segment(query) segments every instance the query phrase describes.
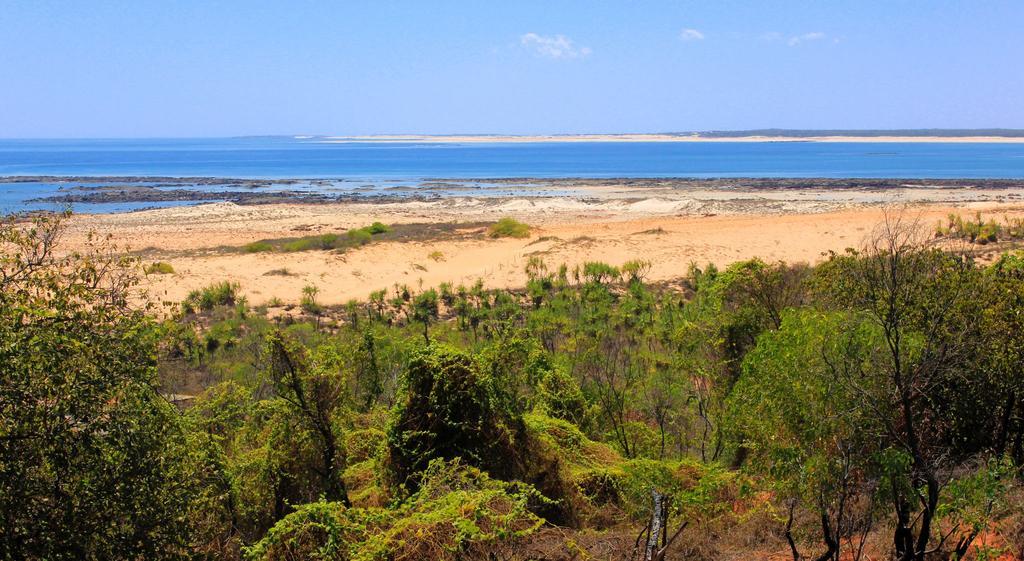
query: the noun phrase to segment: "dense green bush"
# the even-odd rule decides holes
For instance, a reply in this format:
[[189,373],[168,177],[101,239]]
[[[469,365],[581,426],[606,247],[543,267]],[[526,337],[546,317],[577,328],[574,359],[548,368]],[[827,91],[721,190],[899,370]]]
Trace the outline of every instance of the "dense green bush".
[[540,527],[544,521],[529,511],[529,504],[544,501],[537,491],[527,485],[506,483],[494,480],[482,471],[466,466],[459,461],[434,460],[422,474],[418,491],[393,509],[349,509],[337,503],[319,502],[303,505],[275,525],[264,538],[246,551],[246,557],[253,561],[289,561],[299,559],[322,559],[345,560],[416,559],[447,560],[499,558],[510,554],[516,546]]
[[520,238],[525,238],[529,237],[531,229],[529,225],[518,221],[510,217],[506,217],[489,227],[488,233],[491,238],[501,238],[505,237]]
[[157,332],[152,321],[128,303],[136,283],[137,261],[111,256],[110,248],[100,244],[56,258],[53,243],[60,235],[62,217],[42,217],[25,224],[0,219],[0,545],[0,558],[39,560],[106,559],[181,559],[188,556],[188,513],[192,498],[187,448],[176,410],[158,394],[156,375]]
[[397,405],[392,424],[388,430],[389,464],[395,483],[414,490],[418,487],[418,476],[434,458],[461,458],[468,464],[501,473],[508,473],[507,455],[512,444],[508,415],[496,409],[490,382],[480,372],[472,357],[449,347],[434,345],[411,357],[404,379],[404,394]]

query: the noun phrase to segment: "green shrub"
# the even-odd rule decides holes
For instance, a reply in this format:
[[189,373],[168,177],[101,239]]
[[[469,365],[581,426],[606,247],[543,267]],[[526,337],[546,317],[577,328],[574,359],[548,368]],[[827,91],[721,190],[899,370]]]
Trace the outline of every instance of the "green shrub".
[[256,241],[245,245],[243,248],[246,253],[270,252],[274,250],[274,246],[269,243],[265,241]]
[[613,281],[619,277],[620,273],[619,269],[611,265],[601,262],[588,262],[583,265],[582,274],[587,281],[600,284]]
[[346,235],[349,243],[354,246],[361,246],[370,243],[372,236],[370,232],[364,229],[354,229],[348,231]]
[[236,283],[224,281],[207,286],[203,289],[191,291],[182,304],[183,313],[194,313],[198,311],[210,311],[219,306],[232,306],[242,301],[238,293],[240,286]]
[[321,501],[298,506],[294,511],[276,523],[259,542],[244,550],[245,558],[254,561],[290,561],[299,559],[340,560],[354,559],[359,551],[359,547],[371,534],[374,525],[386,522],[386,517],[383,512],[372,514],[360,509],[347,509],[340,503]]
[[608,445],[591,440],[584,435],[576,425],[567,421],[538,413],[530,413],[523,417],[530,435],[551,446],[555,455],[567,462],[570,469],[577,471],[593,468],[609,468],[619,465],[622,461],[622,457]]
[[311,284],[303,287],[300,305],[303,311],[310,314],[319,315],[323,310],[322,306],[318,303],[317,298],[319,294],[319,288]]
[[979,211],[973,220],[964,218],[954,213],[949,214],[945,222],[939,222],[935,228],[935,237],[950,237],[956,239],[962,239],[983,245],[992,242],[996,242],[1002,239],[1021,239],[1024,235],[1024,220],[1004,217],[1004,222],[1000,223],[993,219],[984,220]]
[[386,225],[380,222],[375,222],[363,229],[369,233],[369,234],[374,235],[390,232],[390,228]]
[[520,238],[527,238],[530,234],[531,226],[509,217],[501,219],[489,228],[489,236],[492,238],[501,238],[505,237]]
[[513,547],[541,527],[545,520],[531,512],[530,506],[546,501],[537,491],[528,485],[501,482],[490,478],[486,473],[455,460],[448,462],[436,460],[431,462],[423,474],[419,491],[392,510],[376,508],[346,508],[339,503],[317,502],[299,506],[295,511],[276,523],[259,542],[245,550],[245,557],[251,561],[290,561],[298,559],[349,560],[417,559],[454,561],[464,559],[507,559]]
[[286,252],[293,252],[306,251],[312,249],[314,246],[313,242],[307,238],[301,238],[282,244],[282,250]]
[[407,486],[414,491],[418,486],[418,476],[433,458],[461,458],[467,463],[500,473],[508,473],[510,466],[505,463],[511,440],[500,413],[494,408],[490,385],[479,371],[474,359],[463,352],[443,346],[432,345],[413,356],[408,365],[404,381],[404,395],[399,402],[388,431],[389,467],[394,483]]
[[344,236],[334,233],[329,233],[293,238],[262,240],[248,244],[242,248],[247,253],[274,251],[295,252],[317,250],[345,249],[364,245],[370,242],[373,236],[391,231],[387,226],[379,222],[374,222],[372,225],[357,229],[348,230]]
[[144,271],[146,275],[155,274],[172,274],[175,272],[173,266],[166,262],[158,261],[145,266]]

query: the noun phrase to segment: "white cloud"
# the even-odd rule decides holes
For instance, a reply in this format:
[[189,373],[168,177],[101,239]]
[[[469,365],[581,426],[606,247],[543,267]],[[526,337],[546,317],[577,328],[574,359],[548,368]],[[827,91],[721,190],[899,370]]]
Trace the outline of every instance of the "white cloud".
[[684,28],[680,33],[680,39],[683,41],[699,41],[705,38],[704,34],[700,31],[695,29],[688,28]]
[[576,45],[573,40],[563,35],[545,36],[530,32],[519,37],[521,45],[533,51],[539,56],[556,59],[570,59],[583,58],[591,54],[591,48]]
[[784,37],[781,33],[774,31],[770,32],[766,32],[758,37],[760,40],[767,41],[776,41],[780,40]]
[[822,32],[810,32],[804,34],[790,37],[787,43],[790,46],[796,46],[803,42],[817,41],[826,38],[826,34]]

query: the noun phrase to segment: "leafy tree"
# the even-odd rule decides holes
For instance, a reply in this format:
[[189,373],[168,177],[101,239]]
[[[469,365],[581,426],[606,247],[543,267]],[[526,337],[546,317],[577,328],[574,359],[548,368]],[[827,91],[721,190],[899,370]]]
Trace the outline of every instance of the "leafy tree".
[[439,302],[438,295],[436,290],[430,289],[417,295],[413,301],[412,310],[412,316],[415,321],[422,323],[423,327],[423,334],[426,344],[430,345],[429,326],[432,322],[436,321],[439,315]]
[[[818,271],[818,280],[830,301],[859,312],[879,329],[882,351],[862,368],[837,370],[837,381],[858,394],[857,409],[870,413],[874,420],[884,428],[889,447],[885,465],[896,521],[893,546],[900,561],[922,561],[932,549],[943,485],[953,465],[948,445],[950,423],[941,406],[944,388],[956,387],[972,370],[968,364],[973,356],[969,334],[977,330],[978,310],[970,288],[975,285],[977,272],[970,259],[928,247],[917,224],[898,217],[887,217],[863,253],[835,257]],[[941,547],[947,538],[941,538],[937,547]]]
[[337,433],[337,420],[346,406],[347,394],[341,371],[341,362],[337,354],[325,346],[310,351],[296,346],[278,333],[274,333],[268,339],[271,378],[278,395],[289,404],[313,436],[320,453],[320,464],[313,469],[321,476],[323,496],[330,501],[339,501],[347,505],[349,500],[341,474],[344,469],[344,451]]
[[858,559],[864,543],[863,535],[870,529],[871,509],[862,506],[856,513],[856,505],[872,498],[874,486],[871,475],[878,472],[871,463],[877,452],[877,436],[883,429],[878,422],[856,410],[851,411],[852,397],[844,386],[835,382],[835,368],[856,368],[870,358],[863,355],[880,342],[877,330],[842,313],[824,313],[812,310],[792,310],[784,313],[778,330],[765,333],[744,360],[742,376],[728,400],[730,430],[751,452],[752,466],[771,478],[777,488],[791,501],[790,520],[786,532],[795,558],[800,556],[791,533],[793,509],[799,502],[808,505],[820,521],[820,535],[826,549],[816,559],[838,561],[843,555],[843,539],[849,544],[850,556]]
[[156,331],[151,321],[128,304],[136,282],[137,262],[117,256],[104,240],[93,240],[84,252],[57,253],[63,217],[42,217],[25,224],[8,219],[0,223],[0,505],[0,557],[7,559],[172,559],[186,556],[189,492],[176,412],[156,391]]

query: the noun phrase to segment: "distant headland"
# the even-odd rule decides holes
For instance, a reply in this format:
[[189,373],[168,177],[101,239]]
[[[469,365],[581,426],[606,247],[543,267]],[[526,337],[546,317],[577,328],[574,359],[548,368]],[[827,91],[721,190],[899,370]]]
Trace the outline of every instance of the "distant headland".
[[421,142],[454,143],[480,142],[495,143],[531,142],[958,142],[975,143],[1024,142],[1024,129],[988,128],[984,129],[781,129],[724,130],[648,133],[514,135],[492,134],[394,134],[339,136],[303,136],[298,138],[334,143],[353,142]]

